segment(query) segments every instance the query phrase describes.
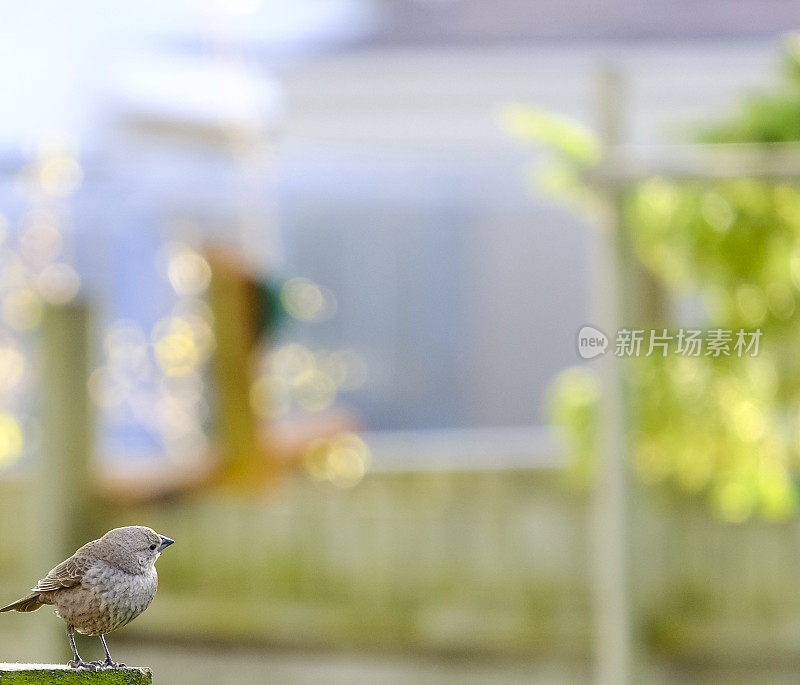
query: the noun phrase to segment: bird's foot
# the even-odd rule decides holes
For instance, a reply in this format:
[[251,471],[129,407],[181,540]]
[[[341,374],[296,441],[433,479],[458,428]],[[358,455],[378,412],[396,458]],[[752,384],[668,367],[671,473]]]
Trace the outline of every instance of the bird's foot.
[[102,661],[95,661],[89,662],[94,666],[105,669],[119,669],[126,668],[126,664],[122,663],[117,663],[108,658]]
[[95,671],[98,669],[98,665],[94,662],[86,662],[80,659],[69,661],[67,665],[73,669],[85,669],[91,671]]

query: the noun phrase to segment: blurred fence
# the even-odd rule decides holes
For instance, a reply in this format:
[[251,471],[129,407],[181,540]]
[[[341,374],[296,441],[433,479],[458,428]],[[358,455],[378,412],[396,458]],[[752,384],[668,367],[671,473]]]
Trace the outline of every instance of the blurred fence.
[[[536,656],[584,661],[590,659],[590,614],[586,494],[566,489],[557,469],[372,474],[354,489],[342,490],[298,477],[263,501],[216,494],[147,507],[105,509],[95,532],[126,523],[147,523],[179,541],[159,562],[161,583],[158,598],[146,614],[124,631],[127,636],[219,642],[233,640],[302,648],[362,648],[498,656]],[[656,491],[639,504],[634,529],[634,588],[637,626],[653,654],[669,660],[724,664],[785,662],[800,659],[799,524],[719,524],[691,502],[672,500]],[[5,599],[12,600],[35,581],[19,571],[31,567],[26,558],[36,541],[25,537],[23,520],[32,484],[0,482],[0,584]],[[28,617],[10,616],[0,622],[0,636],[23,629]],[[47,625],[61,629],[51,616]]]

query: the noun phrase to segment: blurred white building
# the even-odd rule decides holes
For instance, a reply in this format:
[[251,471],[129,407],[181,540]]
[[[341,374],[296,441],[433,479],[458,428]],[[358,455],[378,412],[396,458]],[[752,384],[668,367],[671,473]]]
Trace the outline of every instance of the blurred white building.
[[287,119],[279,147],[278,184],[280,219],[292,267],[330,286],[339,295],[339,316],[309,334],[323,344],[353,344],[366,353],[372,373],[371,381],[352,398],[373,428],[529,425],[545,422],[547,386],[558,370],[579,362],[574,346],[577,330],[590,320],[587,292],[587,227],[554,201],[537,194],[527,176],[537,152],[508,137],[498,117],[505,103],[526,102],[593,126],[595,73],[601,63],[616,63],[627,77],[628,99],[620,104],[629,142],[643,144],[685,139],[691,124],[720,114],[752,88],[766,84],[776,72],[777,37],[800,18],[800,9],[788,2],[773,2],[768,13],[756,2],[711,2],[688,11],[681,2],[555,3],[520,0],[427,2],[374,3],[386,10],[372,34],[279,71],[287,96]]
[[[713,0],[689,11],[677,0],[633,4],[510,0],[335,0],[233,0],[198,4],[144,2],[122,6],[112,17],[99,0],[65,6],[43,0],[17,7],[4,27],[5,79],[14,95],[0,117],[1,167],[13,175],[52,132],[74,137],[84,159],[84,184],[70,205],[71,257],[87,284],[105,289],[116,315],[152,323],[168,309],[152,261],[174,217],[192,217],[200,233],[177,236],[230,241],[248,251],[275,278],[303,275],[331,289],[338,301],[337,315],[321,323],[295,323],[283,335],[316,348],[356,350],[368,363],[367,382],[339,399],[356,409],[370,429],[443,428],[540,425],[545,422],[546,388],[556,373],[577,361],[574,337],[591,318],[587,303],[587,227],[552,200],[536,195],[526,176],[537,152],[508,137],[498,117],[506,103],[528,102],[592,125],[594,72],[600,62],[614,62],[626,73],[630,94],[622,105],[629,141],[644,144],[685,135],[680,126],[717,114],[775,74],[776,37],[800,18],[796,4],[777,0],[766,10],[757,2]],[[1,190],[10,221],[25,209],[10,183]],[[250,131],[250,137],[228,136],[238,125]]]

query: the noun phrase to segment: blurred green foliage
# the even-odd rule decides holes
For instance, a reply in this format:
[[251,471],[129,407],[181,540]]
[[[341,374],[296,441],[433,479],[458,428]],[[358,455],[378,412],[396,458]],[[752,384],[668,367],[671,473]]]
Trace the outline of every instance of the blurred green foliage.
[[[629,381],[633,468],[646,483],[668,483],[682,491],[706,497],[716,515],[736,523],[754,517],[781,521],[797,510],[795,482],[800,464],[800,307],[800,193],[796,184],[776,180],[726,179],[693,182],[652,177],[630,185],[622,196],[623,221],[637,257],[675,303],[679,301],[691,320],[676,324],[685,328],[762,331],[758,357],[656,355],[624,359]],[[791,35],[784,44],[782,78],[771,91],[751,95],[726,120],[699,128],[697,143],[767,143],[800,141],[800,38]],[[589,479],[599,390],[590,365],[566,371],[553,385],[551,406],[554,422],[564,429],[575,475]],[[512,119],[529,124],[511,127],[527,139],[546,144],[556,161],[556,176],[577,180],[592,165],[591,155],[574,153],[575,141],[587,139],[570,124],[538,126],[540,113],[526,119],[517,110]],[[553,188],[572,205],[584,209],[593,202],[587,186],[577,191],[575,182]],[[651,329],[654,321],[633,322],[639,329]],[[564,144],[551,140],[563,132]]]
[[800,34],[789,34],[784,39],[781,57],[781,78],[775,89],[756,93],[744,99],[733,114],[724,120],[701,128],[699,136],[702,142],[717,143],[757,142],[762,143],[794,141],[800,140],[800,65]]
[[508,132],[521,139],[531,141],[544,148],[548,154],[545,163],[533,166],[530,181],[534,187],[558,198],[577,210],[588,210],[593,204],[593,194],[584,181],[584,171],[600,161],[600,145],[591,131],[577,123],[536,108],[517,104],[506,106],[502,113],[502,123]]

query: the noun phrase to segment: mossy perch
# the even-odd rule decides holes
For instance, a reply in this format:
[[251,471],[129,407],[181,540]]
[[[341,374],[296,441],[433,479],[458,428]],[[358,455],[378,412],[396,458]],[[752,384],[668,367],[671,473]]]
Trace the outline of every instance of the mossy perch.
[[0,663],[0,684],[5,685],[53,684],[66,685],[152,685],[152,674],[150,670],[145,668],[125,668],[99,671],[75,670],[65,666],[42,664],[20,664]]

